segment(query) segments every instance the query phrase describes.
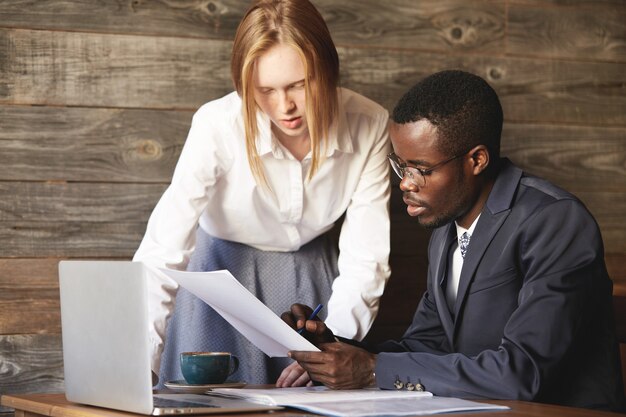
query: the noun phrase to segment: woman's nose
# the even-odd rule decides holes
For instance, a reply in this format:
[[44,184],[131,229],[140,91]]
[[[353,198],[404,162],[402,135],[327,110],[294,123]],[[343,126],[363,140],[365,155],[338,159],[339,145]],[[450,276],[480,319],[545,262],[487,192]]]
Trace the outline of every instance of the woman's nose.
[[294,101],[293,100],[288,93],[281,93],[280,98],[280,110],[285,113],[287,113],[294,109],[295,105]]

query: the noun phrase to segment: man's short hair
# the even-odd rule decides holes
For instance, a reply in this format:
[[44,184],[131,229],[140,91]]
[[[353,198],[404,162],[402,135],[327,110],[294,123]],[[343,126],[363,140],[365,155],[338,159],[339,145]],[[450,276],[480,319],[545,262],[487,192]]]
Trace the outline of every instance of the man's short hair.
[[393,110],[392,119],[396,124],[405,124],[425,119],[438,128],[438,150],[450,156],[458,155],[481,143],[486,146],[495,163],[499,157],[503,117],[502,108],[496,92],[483,78],[470,73],[458,70],[446,70],[426,77],[409,90],[399,101]]

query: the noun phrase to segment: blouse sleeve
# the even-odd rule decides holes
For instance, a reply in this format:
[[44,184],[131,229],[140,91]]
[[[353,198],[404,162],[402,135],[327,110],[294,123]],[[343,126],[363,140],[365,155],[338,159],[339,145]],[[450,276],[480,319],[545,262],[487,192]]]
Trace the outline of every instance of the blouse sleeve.
[[339,240],[339,257],[338,261],[339,275],[333,283],[333,290],[328,305],[328,316],[325,323],[338,335],[359,340],[363,339],[369,330],[378,312],[380,298],[390,274],[388,262],[390,243],[389,200],[390,196],[389,165],[386,157],[390,149],[389,139],[387,130],[388,118],[387,111],[382,110],[369,132],[375,139],[370,139],[371,147],[359,181],[346,212]]
[[148,272],[149,312],[150,328],[149,335],[152,347],[152,370],[158,375],[167,321],[173,309],[175,296],[179,285],[159,271],[158,268],[185,269],[195,246],[195,234],[200,215],[205,209],[212,195],[213,187],[221,175],[228,169],[230,157],[226,148],[220,146],[220,142],[214,139],[218,134],[212,126],[211,120],[217,117],[205,106],[194,115],[189,133],[179,159],[171,182],[154,209],[148,221],[146,232],[133,260],[143,262],[147,267]]

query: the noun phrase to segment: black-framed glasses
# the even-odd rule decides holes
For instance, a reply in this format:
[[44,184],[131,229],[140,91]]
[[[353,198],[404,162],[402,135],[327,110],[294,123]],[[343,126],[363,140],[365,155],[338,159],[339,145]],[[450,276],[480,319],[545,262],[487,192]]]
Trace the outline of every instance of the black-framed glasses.
[[446,164],[467,154],[468,150],[464,152],[436,164],[427,169],[424,169],[409,165],[401,160],[394,152],[389,153],[387,156],[394,171],[402,180],[406,174],[411,179],[416,186],[423,187],[426,183],[426,176],[430,175],[435,170]]

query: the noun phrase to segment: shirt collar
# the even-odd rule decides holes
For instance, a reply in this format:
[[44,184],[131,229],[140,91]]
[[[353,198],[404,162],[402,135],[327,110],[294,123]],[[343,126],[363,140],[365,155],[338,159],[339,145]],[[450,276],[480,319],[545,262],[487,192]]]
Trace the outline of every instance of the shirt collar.
[[340,106],[339,114],[336,122],[331,127],[329,134],[325,151],[322,147],[321,153],[327,157],[332,156],[335,151],[346,153],[353,153],[353,139],[350,133],[346,112],[342,111]]
[[269,116],[260,111],[257,111],[256,119],[258,130],[258,135],[256,142],[257,150],[260,156],[270,153],[273,153],[276,157],[278,152],[283,153],[275,142],[271,129],[271,122]]
[[461,226],[455,221],[455,223],[457,234],[457,238],[459,238],[463,235],[466,231],[471,238],[472,235],[479,218],[481,214],[479,214],[468,229],[466,229]]
[[[330,157],[337,151],[345,153],[351,153],[354,151],[353,146],[353,139],[350,133],[346,112],[342,111],[340,105],[340,111],[336,121],[331,126],[325,147],[321,146],[320,155],[324,157]],[[256,145],[260,156],[272,153],[275,158],[284,158],[284,152],[271,130],[271,121],[268,115],[258,110],[257,115],[258,137],[256,141]]]

